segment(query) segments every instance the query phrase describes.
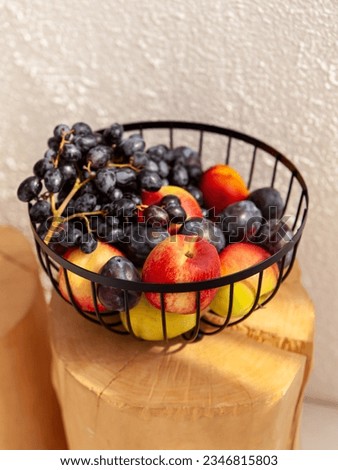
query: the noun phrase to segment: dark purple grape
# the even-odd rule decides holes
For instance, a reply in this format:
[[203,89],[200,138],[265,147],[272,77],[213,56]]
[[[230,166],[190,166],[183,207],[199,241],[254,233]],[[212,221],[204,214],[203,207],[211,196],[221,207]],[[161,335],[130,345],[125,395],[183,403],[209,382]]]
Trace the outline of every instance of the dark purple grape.
[[125,198],[124,197],[113,203],[115,208],[115,215],[119,218],[129,218],[134,216],[135,214],[136,208],[136,204],[131,199]]
[[55,138],[59,140],[61,140],[61,138],[70,132],[70,129],[68,125],[62,124],[58,124],[54,129],[53,133]]
[[93,136],[95,136],[96,141],[96,145],[105,145],[106,143],[103,137],[103,134],[100,132],[94,132]]
[[91,232],[87,232],[89,233],[84,233],[82,237],[82,240],[79,247],[82,252],[88,254],[92,253],[96,248],[98,243],[94,236]]
[[55,151],[58,151],[60,143],[60,139],[58,139],[54,137],[50,137],[47,142],[47,144],[50,150],[51,149]]
[[140,195],[133,193],[125,192],[123,195],[124,199],[125,198],[131,199],[136,205],[141,205],[142,203],[142,197],[141,199]]
[[164,209],[165,209],[170,206],[179,206],[181,205],[181,201],[180,200],[176,195],[168,194],[162,198],[159,204],[160,205],[164,207]]
[[34,175],[35,175],[42,180],[47,170],[54,168],[53,158],[42,158],[36,162],[33,168]]
[[116,174],[114,169],[110,168],[104,168],[97,171],[96,176],[94,180],[96,186],[98,190],[105,194],[107,194],[115,188],[116,182]]
[[86,159],[88,164],[90,163],[91,164],[91,168],[95,170],[105,167],[105,166],[110,158],[112,153],[112,151],[110,147],[103,145],[98,145],[94,147],[93,147],[88,151]]
[[250,193],[248,197],[248,200],[252,201],[260,210],[264,219],[267,220],[274,219],[278,219],[282,216],[284,205],[282,198],[278,190],[274,188],[268,187],[263,187],[265,188],[260,188]]
[[225,247],[226,243],[224,235],[221,229],[215,224],[211,221],[204,218],[197,217],[193,217],[186,220],[180,228],[178,232],[179,234],[192,235],[198,235],[201,239],[205,239],[215,246],[218,252],[219,252]]
[[148,158],[148,159],[146,163],[143,168],[146,170],[153,172],[155,172],[159,173],[159,165],[153,160]]
[[147,170],[142,170],[138,173],[137,177],[140,188],[149,191],[158,191],[162,186],[162,180],[158,173],[149,171]]
[[97,199],[95,195],[90,193],[86,193],[81,196],[78,197],[75,201],[74,208],[76,213],[81,212],[89,212],[93,211],[97,203]]
[[[85,135],[78,135],[73,137],[72,143],[76,145],[81,152],[81,153],[85,154],[86,153],[92,148],[100,144],[98,140],[98,136],[95,134],[89,134]],[[100,133],[99,136],[101,137]]]
[[144,168],[147,163],[149,158],[147,154],[148,153],[141,152],[137,152],[130,157],[130,162],[134,167],[139,168]]
[[77,175],[76,169],[74,165],[71,163],[62,162],[61,164],[60,162],[59,168],[62,175],[65,183],[68,182],[75,182]]
[[221,228],[228,243],[247,241],[253,237],[260,228],[262,220],[262,216],[260,211],[252,201],[244,200],[232,204],[228,206],[219,214],[217,218]]
[[190,183],[194,184],[199,183],[200,180],[203,172],[202,168],[200,166],[194,165],[195,166],[191,166],[187,169],[189,177]]
[[[81,195],[87,193],[89,193],[97,195],[97,188],[93,180],[92,181],[88,181],[85,185],[83,185],[77,194]],[[96,175],[97,177],[97,174]]]
[[133,134],[130,136],[125,140],[121,142],[121,149],[125,157],[130,157],[137,152],[143,152],[145,148],[145,142],[140,134]]
[[62,240],[60,240],[60,244],[63,246],[67,247],[71,247],[80,246],[83,240],[83,227],[81,223],[76,223],[66,222],[63,226],[63,231],[64,229]]
[[169,236],[168,231],[164,228],[146,226],[145,224],[138,223],[136,224],[129,224],[124,231],[124,238],[120,245],[122,251],[127,255],[130,260],[138,266],[142,266],[145,260],[154,247]]
[[125,188],[129,186],[136,181],[137,177],[136,172],[131,168],[126,167],[122,167],[117,169],[115,174],[116,176],[116,185],[121,188]]
[[83,136],[88,135],[93,133],[91,127],[87,124],[83,122],[76,122],[72,127],[73,132],[74,130],[74,135],[79,135]]
[[107,221],[103,221],[98,224],[98,226],[96,232],[99,239],[104,242],[109,243],[116,243],[122,240],[123,238],[123,230],[117,226],[113,226],[108,223],[105,222]]
[[61,172],[59,168],[54,168],[47,171],[44,176],[44,181],[46,189],[51,193],[55,193],[59,192],[62,187],[64,180]]
[[50,207],[50,202],[46,200],[41,200],[37,202],[30,208],[29,212],[31,221],[35,223],[42,223],[52,215],[51,206]]
[[[115,256],[108,261],[102,268],[99,273],[102,275],[114,279],[119,279],[137,282],[141,282],[141,277],[138,271],[131,261],[124,257],[119,256]],[[125,299],[124,290],[122,289],[111,286],[99,285],[97,291],[98,297],[101,303],[108,309],[115,311],[123,311],[126,309],[125,304]],[[139,292],[128,290],[127,295],[128,308],[130,309],[136,306],[141,297],[141,292]]]
[[30,201],[38,196],[42,188],[42,184],[40,180],[37,176],[31,176],[22,181],[22,182],[19,186],[17,192],[17,196],[20,201],[25,202],[30,202]]
[[104,222],[108,225],[114,228],[115,228],[119,227],[120,223],[120,221],[117,217],[113,216],[107,216],[104,218]]
[[108,197],[111,202],[117,201],[118,200],[122,198],[123,198],[124,195],[121,189],[117,188],[113,188],[113,189],[108,191],[107,194]]
[[123,133],[123,127],[121,124],[115,123],[110,126],[110,127],[105,129],[103,135],[105,142],[109,145],[116,145],[120,143],[122,139]]
[[[258,232],[252,241],[256,244],[258,244],[264,248],[273,255],[276,253],[292,240],[293,236],[294,236],[293,232],[287,224],[283,219],[271,219],[263,224]],[[293,249],[290,249],[287,253],[285,258],[284,267],[287,267],[291,262],[293,254]]]
[[157,225],[155,226],[160,226],[167,227],[169,224],[169,216],[167,212],[163,208],[156,205],[152,205],[148,207],[143,211],[143,215],[144,219],[146,225],[152,226]]
[[80,150],[77,146],[72,143],[66,143],[63,148],[61,156],[61,159],[65,162],[69,162],[73,163],[78,162],[82,159],[82,154]]
[[161,178],[165,178],[169,175],[170,171],[169,165],[164,161],[163,160],[158,162],[158,172],[161,177]]
[[187,191],[196,199],[200,206],[203,206],[204,201],[203,198],[203,194],[201,190],[195,186],[191,185],[188,185],[186,188]]
[[158,162],[162,161],[165,157],[165,156],[169,149],[168,148],[168,147],[162,144],[161,144],[154,146],[150,147],[147,151],[147,153],[154,161]]
[[165,210],[167,213],[169,217],[170,222],[174,224],[181,224],[185,221],[187,216],[186,212],[182,206],[180,205],[168,205],[170,206],[166,206]]
[[194,150],[189,147],[185,146],[175,147],[173,154],[174,152],[175,163],[184,165],[185,167],[192,166],[196,166],[194,165],[200,166],[201,162],[199,154]]
[[164,161],[170,165],[174,164],[175,160],[175,155],[173,150],[171,149],[165,153],[163,157]]
[[44,159],[45,158],[50,161],[54,161],[55,158],[58,152],[53,149],[49,148],[45,151],[44,155]]
[[175,164],[175,165],[172,169],[170,180],[173,185],[181,187],[185,187],[189,182],[189,177],[187,169],[182,165],[180,164]]

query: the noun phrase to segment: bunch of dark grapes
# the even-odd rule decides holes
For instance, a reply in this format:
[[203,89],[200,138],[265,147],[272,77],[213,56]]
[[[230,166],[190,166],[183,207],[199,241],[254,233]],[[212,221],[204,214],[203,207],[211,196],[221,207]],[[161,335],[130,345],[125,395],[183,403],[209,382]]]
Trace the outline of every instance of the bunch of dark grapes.
[[186,218],[186,214],[177,196],[166,196],[159,204],[147,207],[142,204],[141,191],[157,191],[164,185],[173,185],[182,187],[189,191],[202,207],[203,199],[198,184],[202,171],[201,162],[198,153],[188,147],[178,147],[173,150],[162,144],[146,149],[146,143],[140,134],[125,135],[122,125],[115,123],[100,132],[95,132],[87,123],[79,122],[70,127],[63,124],[57,125],[48,141],[48,147],[43,157],[36,162],[33,168],[33,175],[25,179],[18,188],[17,195],[21,201],[30,203],[29,208],[30,217],[40,237],[54,249],[61,253],[69,247],[78,247],[85,253],[93,252],[100,241],[119,245],[131,261],[140,266],[153,248],[161,241],[169,235],[169,224],[182,224]]

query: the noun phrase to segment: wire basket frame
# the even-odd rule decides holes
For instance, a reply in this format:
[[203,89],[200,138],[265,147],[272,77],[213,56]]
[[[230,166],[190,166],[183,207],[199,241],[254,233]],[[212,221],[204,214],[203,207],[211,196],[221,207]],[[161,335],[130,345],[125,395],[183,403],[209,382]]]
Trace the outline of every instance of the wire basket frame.
[[[260,185],[275,187],[279,174],[283,174],[284,205],[283,216],[288,214],[292,222],[293,237],[277,252],[258,264],[233,274],[203,281],[172,284],[140,282],[109,278],[82,268],[68,261],[46,244],[38,235],[35,224],[31,223],[38,257],[41,265],[48,276],[55,290],[64,298],[59,287],[59,274],[62,269],[69,299],[64,299],[73,306],[77,312],[89,321],[99,324],[114,333],[138,337],[133,328],[128,301],[128,292],[154,292],[160,295],[160,309],[163,339],[168,341],[167,320],[167,313],[165,309],[165,296],[169,293],[193,293],[196,297],[195,327],[181,336],[184,341],[191,342],[206,336],[215,334],[246,319],[258,308],[267,304],[277,293],[281,284],[291,272],[306,221],[309,202],[307,186],[299,171],[289,159],[272,147],[250,136],[231,129],[199,123],[178,121],[149,121],[124,124],[124,132],[138,132],[143,136],[161,132],[161,141],[156,143],[167,144],[171,149],[178,145],[186,145],[184,141],[185,134],[193,134],[202,163],[207,140],[214,136],[221,139],[220,148],[224,150],[224,160],[217,162],[231,165],[238,163],[233,148],[237,142],[245,146],[245,164],[247,172],[247,187],[250,189],[257,174],[264,174],[264,182]],[[239,318],[232,318],[235,283],[254,276],[256,280],[256,294],[250,310]],[[124,307],[128,332],[124,327],[120,318],[120,311],[100,311],[96,288],[101,284],[122,289],[124,296]],[[223,316],[212,315],[205,315],[206,312],[201,310],[201,293],[206,290],[218,288],[229,285],[229,302],[224,307]],[[75,298],[69,278],[69,272],[82,277],[91,283],[91,292],[94,308],[94,312],[84,310]],[[279,267],[277,282],[273,290],[262,298],[262,285],[268,268],[277,263]],[[181,132],[181,141],[177,142],[176,132]]]

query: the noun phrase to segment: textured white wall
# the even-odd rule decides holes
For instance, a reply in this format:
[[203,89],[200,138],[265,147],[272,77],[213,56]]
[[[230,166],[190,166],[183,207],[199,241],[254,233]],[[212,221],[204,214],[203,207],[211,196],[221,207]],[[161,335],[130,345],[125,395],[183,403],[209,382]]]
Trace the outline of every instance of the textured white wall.
[[46,140],[58,122],[69,123],[84,119],[97,129],[116,121],[127,122],[132,120],[165,118],[195,120],[231,127],[253,135],[271,144],[287,155],[299,167],[309,186],[311,203],[310,214],[299,255],[305,283],[315,303],[317,312],[315,366],[307,393],[313,397],[338,403],[338,378],[335,367],[338,362],[337,238],[338,218],[337,195],[338,53],[338,5],[336,0],[291,0],[284,2],[269,0],[254,2],[247,0],[123,0],[90,1],[0,0],[1,17],[0,52],[0,142],[1,222],[14,224],[28,234],[29,230],[25,205],[16,201],[16,189],[19,182],[30,173],[34,162],[43,155]]

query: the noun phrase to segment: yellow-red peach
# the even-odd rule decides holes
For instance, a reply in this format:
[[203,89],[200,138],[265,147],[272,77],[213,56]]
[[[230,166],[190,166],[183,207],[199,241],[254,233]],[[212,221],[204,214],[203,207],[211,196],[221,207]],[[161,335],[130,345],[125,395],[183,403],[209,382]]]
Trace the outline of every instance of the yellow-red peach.
[[[221,275],[226,276],[250,267],[267,259],[270,255],[266,250],[259,246],[248,243],[242,242],[229,245],[221,251],[220,255],[221,269]],[[231,318],[238,318],[248,313],[253,306],[257,291],[259,276],[259,273],[241,281],[234,283],[232,313]],[[259,300],[261,302],[272,292],[277,282],[279,271],[276,263],[264,270]],[[220,287],[209,308],[219,315],[226,316],[228,312],[229,301],[230,297],[230,285]]]
[[[92,253],[88,254],[83,253],[79,248],[71,248],[62,256],[68,261],[80,267],[93,272],[98,273],[105,263],[114,256],[124,256],[122,252],[115,247],[106,243],[98,242],[97,248]],[[73,296],[76,302],[84,311],[93,312],[95,311],[92,295],[91,282],[88,280],[68,270],[68,276]],[[70,299],[67,288],[64,270],[62,267],[59,274],[59,288],[63,297],[69,301]],[[98,307],[101,312],[108,310],[98,301]]]

